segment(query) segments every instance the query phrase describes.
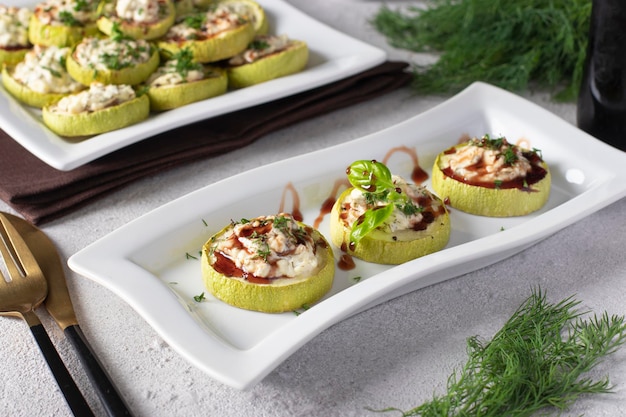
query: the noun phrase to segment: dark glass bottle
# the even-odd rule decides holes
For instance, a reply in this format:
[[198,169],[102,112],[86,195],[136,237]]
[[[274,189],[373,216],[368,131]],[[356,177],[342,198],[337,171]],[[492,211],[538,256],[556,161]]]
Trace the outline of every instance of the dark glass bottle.
[[592,7],[588,47],[582,82],[577,105],[577,123],[580,128],[597,138],[617,148],[626,151],[626,0],[593,0]]

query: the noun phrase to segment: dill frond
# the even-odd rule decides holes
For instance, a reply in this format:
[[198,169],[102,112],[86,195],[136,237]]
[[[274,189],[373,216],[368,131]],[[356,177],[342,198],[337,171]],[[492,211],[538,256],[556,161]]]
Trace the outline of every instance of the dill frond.
[[391,46],[417,52],[434,52],[439,54],[439,59],[432,65],[413,65],[414,76],[413,87],[421,93],[439,94],[456,92],[476,81],[483,81],[511,91],[521,91],[533,86],[553,90],[555,99],[570,101],[576,98],[582,77],[583,64],[585,59],[591,8],[591,0],[458,0],[429,0],[425,9],[413,7],[393,10],[383,5],[371,22],[378,31],[385,35]]
[[393,411],[401,412],[402,416],[445,417],[528,417],[539,411],[546,413],[564,410],[583,394],[609,393],[612,389],[608,377],[593,381],[587,373],[604,358],[618,349],[626,340],[626,325],[622,316],[594,315],[589,319],[582,318],[586,313],[575,310],[580,303],[571,297],[551,305],[542,291],[533,291],[532,295],[525,301],[489,342],[475,336],[467,340],[468,359],[464,366],[448,378],[446,394],[434,396],[431,400],[411,410],[403,411],[393,408],[378,411],[386,412]]

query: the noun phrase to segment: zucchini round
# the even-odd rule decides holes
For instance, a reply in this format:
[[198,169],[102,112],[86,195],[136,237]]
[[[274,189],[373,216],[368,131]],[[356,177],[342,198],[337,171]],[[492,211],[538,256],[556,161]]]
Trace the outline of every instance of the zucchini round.
[[151,110],[156,111],[160,111],[167,110],[220,95],[226,93],[228,85],[228,80],[226,74],[223,70],[216,68],[205,68],[205,78],[195,81],[178,84],[155,87],[151,86],[147,88],[146,93],[150,99]]
[[[452,178],[444,172],[447,164],[443,161],[447,151],[438,155],[434,163],[431,178],[433,190],[452,207],[470,214],[492,217],[504,217],[523,216],[538,210],[545,205],[549,198],[551,186],[551,175],[547,164],[543,161],[539,161],[539,168],[545,171],[545,176],[537,182],[522,187],[502,188],[495,186],[486,186],[471,184]],[[464,143],[455,147],[467,146]]]
[[218,3],[226,6],[234,12],[249,20],[252,24],[255,30],[255,35],[264,35],[268,33],[269,29],[269,23],[264,9],[260,4],[253,0],[219,0]]
[[203,39],[182,39],[172,38],[167,35],[157,42],[157,46],[161,49],[164,56],[172,56],[177,54],[183,49],[189,49],[193,54],[195,61],[202,63],[209,63],[219,61],[233,56],[239,53],[245,49],[254,36],[254,28],[251,23],[246,22],[232,29],[221,32]]
[[75,47],[67,60],[67,69],[70,75],[77,81],[87,86],[94,82],[98,82],[104,84],[120,84],[136,85],[143,82],[155,71],[159,64],[160,58],[157,48],[151,46],[151,53],[148,61],[140,63],[117,70],[113,69],[102,69],[96,70],[81,65],[75,58]]
[[33,45],[54,46],[64,47],[68,46],[72,46],[79,42],[86,37],[95,36],[100,32],[95,21],[83,25],[71,26],[56,24],[44,24],[38,19],[36,15],[32,15],[30,20],[29,27],[29,40]]
[[[389,264],[396,265],[442,250],[448,243],[451,230],[449,215],[442,202],[443,213],[435,216],[433,221],[429,223],[425,229],[417,231],[407,229],[391,233],[380,229],[374,229],[355,244],[350,243],[351,225],[347,224],[342,215],[342,206],[344,201],[350,194],[354,188],[349,188],[342,193],[335,203],[330,214],[330,236],[333,243],[343,251],[365,261],[380,264]],[[433,194],[432,198],[438,199]]]
[[97,25],[100,31],[109,36],[113,33],[113,26],[116,25],[120,32],[135,39],[153,40],[163,36],[174,23],[176,18],[176,11],[174,3],[170,0],[163,0],[166,10],[161,18],[154,22],[145,23],[143,22],[135,22],[120,18],[114,15],[103,15],[98,18]]
[[32,90],[14,78],[13,75],[15,68],[14,66],[9,67],[5,66],[2,70],[2,83],[6,90],[19,101],[31,107],[41,108],[45,106],[56,102],[70,93],[42,93]]
[[309,54],[308,48],[306,43],[298,40],[291,40],[287,49],[265,56],[253,62],[241,65],[233,66],[228,67],[229,86],[232,88],[241,88],[250,86],[295,73],[299,72],[304,69],[307,63]]
[[85,112],[77,114],[61,113],[54,111],[54,104],[43,107],[42,114],[45,125],[60,136],[72,137],[87,136],[99,134],[119,129],[139,122],[146,119],[149,115],[150,105],[148,97],[143,95],[112,107],[108,107],[104,109],[91,112]]
[[244,309],[272,313],[277,313],[291,311],[302,308],[319,300],[331,289],[335,270],[333,253],[331,247],[319,231],[313,229],[303,224],[298,223],[308,231],[316,244],[316,252],[319,264],[313,275],[309,276],[298,276],[291,278],[272,278],[270,283],[258,283],[239,277],[228,276],[219,272],[214,268],[215,260],[213,249],[214,243],[234,226],[230,225],[223,229],[206,242],[202,249],[201,271],[205,285],[209,292],[219,299],[233,306]]

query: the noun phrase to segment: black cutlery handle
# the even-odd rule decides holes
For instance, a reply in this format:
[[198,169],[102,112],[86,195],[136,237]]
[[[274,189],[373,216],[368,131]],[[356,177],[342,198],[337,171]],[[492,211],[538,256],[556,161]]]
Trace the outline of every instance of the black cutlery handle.
[[92,349],[79,326],[80,325],[72,325],[65,328],[64,333],[76,350],[89,378],[93,385],[109,417],[133,416],[130,411],[124,400],[112,382],[108,374],[104,369]]
[[84,417],[95,416],[63,362],[42,324],[36,324],[30,327],[32,333],[47,363],[73,414],[78,417],[86,416]]

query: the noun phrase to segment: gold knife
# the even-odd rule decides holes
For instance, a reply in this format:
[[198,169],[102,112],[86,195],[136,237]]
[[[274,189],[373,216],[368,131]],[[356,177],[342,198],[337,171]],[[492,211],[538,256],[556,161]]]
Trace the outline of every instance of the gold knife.
[[45,301],[45,307],[60,327],[75,349],[109,417],[132,416],[132,415],[125,401],[111,381],[109,376],[94,353],[78,323],[66,283],[65,274],[58,252],[54,244],[45,233],[24,219],[5,213],[5,215],[21,235],[37,261],[48,282],[48,295]]

